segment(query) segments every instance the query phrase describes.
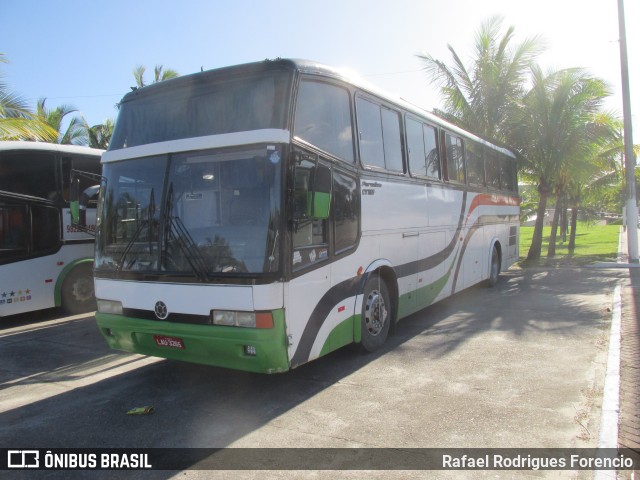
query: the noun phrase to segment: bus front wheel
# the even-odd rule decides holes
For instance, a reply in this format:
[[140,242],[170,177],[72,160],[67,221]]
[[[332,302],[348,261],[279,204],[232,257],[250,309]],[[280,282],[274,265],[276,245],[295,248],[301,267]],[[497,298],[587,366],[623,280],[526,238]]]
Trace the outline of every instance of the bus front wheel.
[[361,340],[360,344],[363,350],[368,352],[372,352],[380,348],[386,340],[392,319],[392,315],[391,304],[388,289],[384,281],[379,275],[372,274],[365,284],[361,320]]
[[92,269],[90,264],[82,264],[71,271],[63,282],[61,291],[62,307],[65,312],[70,315],[88,312],[96,309],[96,304],[93,279]]

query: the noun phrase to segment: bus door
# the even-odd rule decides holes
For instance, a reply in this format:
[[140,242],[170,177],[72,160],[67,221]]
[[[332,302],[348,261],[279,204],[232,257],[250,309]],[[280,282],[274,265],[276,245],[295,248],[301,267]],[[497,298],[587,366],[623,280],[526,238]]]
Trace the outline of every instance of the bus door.
[[318,332],[317,329],[324,321],[322,300],[331,285],[331,266],[329,262],[329,211],[331,192],[331,171],[329,165],[319,161],[317,155],[302,153],[297,153],[295,157],[293,199],[293,216],[291,224],[292,248],[291,269],[294,277],[285,288],[286,319],[289,339],[289,356],[293,366],[310,360]]

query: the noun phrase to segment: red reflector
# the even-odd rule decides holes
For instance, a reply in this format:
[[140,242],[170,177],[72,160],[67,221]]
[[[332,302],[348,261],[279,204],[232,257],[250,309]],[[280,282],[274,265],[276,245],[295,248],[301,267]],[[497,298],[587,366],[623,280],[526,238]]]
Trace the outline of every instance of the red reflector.
[[256,321],[256,328],[263,328],[261,329],[273,328],[273,318],[271,313],[255,313]]
[[64,263],[63,261],[58,261],[57,264],[57,266],[61,266],[65,264]]
[[45,283],[52,283],[53,281],[53,279],[47,279],[46,278]]
[[344,306],[340,306],[338,309],[338,313],[342,312],[346,310],[346,307]]

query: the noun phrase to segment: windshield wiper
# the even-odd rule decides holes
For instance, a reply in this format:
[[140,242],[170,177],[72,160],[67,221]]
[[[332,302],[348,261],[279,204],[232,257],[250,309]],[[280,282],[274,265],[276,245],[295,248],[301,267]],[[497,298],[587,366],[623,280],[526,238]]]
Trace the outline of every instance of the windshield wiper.
[[273,261],[274,263],[276,257],[275,256],[279,234],[279,230],[276,230],[275,235],[273,241],[273,247],[271,253],[271,254],[268,259],[269,263],[269,271],[271,272],[272,271]]
[[[150,194],[149,206],[147,213],[147,219],[141,220],[138,221],[138,225],[132,237],[127,244],[117,264],[116,272],[121,272],[124,267],[124,262],[131,249],[139,237],[143,229],[148,226],[151,229],[152,220],[155,213],[155,201],[154,190],[152,187]],[[152,254],[152,246],[151,233],[150,231],[148,236],[149,246],[149,254]],[[136,262],[135,258],[130,267]]]
[[177,216],[173,216],[173,184],[171,183],[168,190],[165,209],[163,262],[167,260],[169,243],[173,241],[178,245],[189,265],[192,271],[200,281],[205,282],[209,281],[206,263],[197,246],[181,219]]

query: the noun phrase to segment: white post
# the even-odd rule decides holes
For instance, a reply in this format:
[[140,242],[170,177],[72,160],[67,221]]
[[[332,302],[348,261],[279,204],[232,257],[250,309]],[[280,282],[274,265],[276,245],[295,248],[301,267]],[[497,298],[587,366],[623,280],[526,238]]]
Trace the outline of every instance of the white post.
[[626,197],[627,239],[629,258],[629,263],[639,263],[638,248],[638,215],[636,198],[635,159],[633,151],[632,121],[630,97],[628,67],[626,35],[624,11],[624,5],[623,0],[618,0],[619,33],[620,37],[620,52],[622,85],[624,128],[624,140],[626,180]]

